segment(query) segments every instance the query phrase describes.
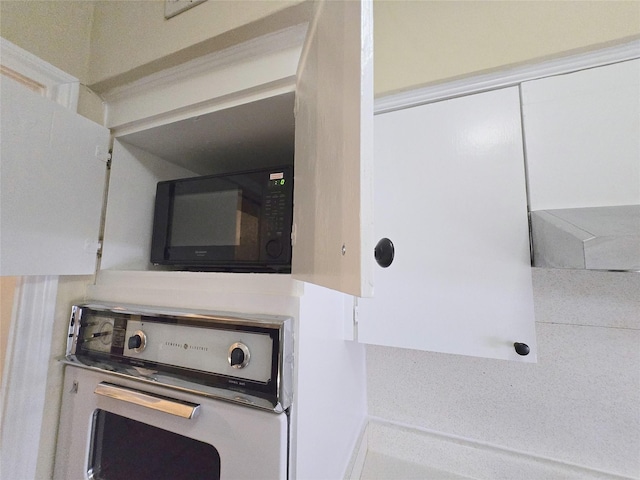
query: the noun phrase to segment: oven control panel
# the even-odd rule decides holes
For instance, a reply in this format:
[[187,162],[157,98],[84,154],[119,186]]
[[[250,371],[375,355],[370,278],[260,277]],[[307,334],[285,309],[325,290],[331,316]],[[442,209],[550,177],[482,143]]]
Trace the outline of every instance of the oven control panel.
[[[129,319],[123,327],[125,341],[114,347],[114,353],[135,360],[141,360],[206,372],[215,373],[263,382],[267,382],[271,375],[274,341],[269,333],[259,333],[251,331],[227,330],[220,328],[213,329],[195,325],[178,325],[142,319]],[[239,348],[229,359],[229,351],[233,345],[244,345],[244,351]]]
[[179,385],[188,384],[192,390],[208,386],[256,395],[279,397],[281,387],[291,383],[287,377],[292,376],[292,319],[286,317],[264,316],[235,316],[192,311],[173,312],[133,307],[88,304],[73,307],[70,323],[67,359],[89,366],[122,373],[133,372],[142,373],[148,378],[174,379]]

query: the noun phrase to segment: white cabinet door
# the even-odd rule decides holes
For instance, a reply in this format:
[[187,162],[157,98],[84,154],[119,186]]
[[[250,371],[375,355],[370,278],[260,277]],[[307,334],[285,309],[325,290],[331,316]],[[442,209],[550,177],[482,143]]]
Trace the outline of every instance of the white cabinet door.
[[538,210],[640,204],[640,59],[528,82],[522,84],[523,118],[526,141],[531,210]]
[[[373,299],[359,299],[358,341],[366,343],[493,358],[535,361],[536,352],[524,165],[518,89],[513,87],[379,115],[375,119],[375,238],[389,237],[395,245],[395,259],[389,267],[375,269],[375,293]],[[519,356],[514,349],[515,342],[527,344],[532,352],[527,356]]]
[[106,173],[105,158],[109,144],[109,131],[52,101],[40,96],[11,80],[3,78],[1,82],[1,120],[0,259],[0,274],[10,276],[33,275],[71,275],[95,273],[96,258]]
[[293,274],[295,278],[358,296],[370,296],[372,292],[372,225],[373,77],[372,5],[370,0],[320,2],[309,31],[300,62],[296,90],[295,173]]

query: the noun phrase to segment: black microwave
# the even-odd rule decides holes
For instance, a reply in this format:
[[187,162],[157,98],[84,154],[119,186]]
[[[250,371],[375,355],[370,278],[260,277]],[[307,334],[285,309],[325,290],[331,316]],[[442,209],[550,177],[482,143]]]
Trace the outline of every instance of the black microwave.
[[293,166],[272,168],[166,181],[157,183],[151,250],[151,260],[153,264],[171,266],[181,270],[247,272],[272,272],[287,273],[291,271],[291,235],[293,208]]

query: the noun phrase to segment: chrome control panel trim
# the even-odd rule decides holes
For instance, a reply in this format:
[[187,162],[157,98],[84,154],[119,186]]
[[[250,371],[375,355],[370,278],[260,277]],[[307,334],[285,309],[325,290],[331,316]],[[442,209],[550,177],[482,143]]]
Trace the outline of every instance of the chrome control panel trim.
[[[207,312],[191,310],[175,310],[129,305],[87,303],[73,307],[69,327],[67,353],[62,362],[76,367],[85,368],[208,397],[236,403],[277,413],[285,412],[292,405],[293,389],[293,319],[289,317],[266,315],[245,315],[223,312]],[[127,346],[129,336],[137,334],[143,335],[147,335],[145,352],[132,354],[133,350]],[[241,369],[231,365],[228,356],[236,345],[245,346]],[[183,338],[193,338],[197,335],[199,343],[182,343]],[[237,335],[237,340],[226,342]]]

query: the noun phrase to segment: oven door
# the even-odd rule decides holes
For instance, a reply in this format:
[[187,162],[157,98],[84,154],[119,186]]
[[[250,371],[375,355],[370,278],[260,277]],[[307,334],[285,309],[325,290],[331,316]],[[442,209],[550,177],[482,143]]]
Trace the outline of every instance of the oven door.
[[137,480],[170,478],[175,479],[287,479],[288,415],[273,413],[118,377],[105,373],[68,366],[66,370],[54,478],[68,480],[72,479]]

